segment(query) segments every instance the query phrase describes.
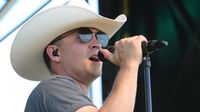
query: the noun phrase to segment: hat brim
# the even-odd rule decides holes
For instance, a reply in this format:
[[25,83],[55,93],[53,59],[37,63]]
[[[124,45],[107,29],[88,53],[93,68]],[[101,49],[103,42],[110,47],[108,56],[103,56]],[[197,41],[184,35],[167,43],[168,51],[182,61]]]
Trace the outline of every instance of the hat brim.
[[44,79],[50,76],[50,74],[44,62],[43,57],[43,52],[46,46],[54,39],[61,34],[67,31],[69,31],[75,28],[84,27],[93,27],[98,29],[108,34],[109,38],[111,38],[120,28],[125,22],[127,20],[125,15],[121,15],[116,18],[117,19],[112,19],[106,18],[95,13],[91,11],[80,7],[72,6],[58,6],[60,7],[53,8],[45,11],[31,18],[29,21],[24,24],[17,34],[16,37],[13,42],[11,49],[11,53],[10,57],[11,59],[11,63],[14,69],[17,73],[18,74],[24,78],[30,80],[39,81]]

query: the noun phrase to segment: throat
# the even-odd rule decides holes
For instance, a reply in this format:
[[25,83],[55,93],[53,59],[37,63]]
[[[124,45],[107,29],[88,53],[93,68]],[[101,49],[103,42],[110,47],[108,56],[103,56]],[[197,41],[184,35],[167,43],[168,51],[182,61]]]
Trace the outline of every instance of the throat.
[[79,81],[75,80],[75,82],[80,89],[87,95],[88,95],[89,87],[90,86],[87,86]]

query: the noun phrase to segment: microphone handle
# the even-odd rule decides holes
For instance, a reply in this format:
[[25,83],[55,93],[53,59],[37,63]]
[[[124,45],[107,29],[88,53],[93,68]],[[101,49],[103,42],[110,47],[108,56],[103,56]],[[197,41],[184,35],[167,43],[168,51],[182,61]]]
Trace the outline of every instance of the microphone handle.
[[[147,53],[151,54],[156,51],[160,49],[161,48],[168,46],[168,42],[166,41],[152,40],[151,40],[147,42],[143,41],[142,44],[141,48],[142,47],[143,56],[144,58],[147,54]],[[99,52],[98,55],[99,60],[103,61],[107,61],[106,60],[101,52]],[[109,46],[105,49],[107,49],[112,53],[114,53],[115,49],[114,46]]]

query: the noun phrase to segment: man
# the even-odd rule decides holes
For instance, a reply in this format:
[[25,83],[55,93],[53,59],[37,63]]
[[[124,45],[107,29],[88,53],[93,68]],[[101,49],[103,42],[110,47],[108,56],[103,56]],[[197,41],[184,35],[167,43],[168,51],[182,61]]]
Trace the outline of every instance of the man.
[[[13,43],[11,51],[11,62],[13,67],[18,74],[23,77],[30,80],[42,80],[38,86],[32,92],[27,102],[25,110],[27,112],[99,112],[133,112],[134,107],[136,92],[138,68],[142,60],[141,41],[148,41],[142,35],[123,39],[115,43],[115,50],[114,55],[107,50],[102,48],[107,46],[109,39],[115,34],[127,19],[124,15],[120,15],[114,20],[103,17],[91,11],[85,2],[74,0],[65,5],[50,9],[39,14],[30,19],[21,29],[18,33]],[[102,74],[102,64],[104,63],[99,60],[97,55],[99,51],[103,54],[106,59],[120,67],[111,92],[101,108],[97,109],[92,103],[88,97],[88,93],[90,85],[94,80]]]

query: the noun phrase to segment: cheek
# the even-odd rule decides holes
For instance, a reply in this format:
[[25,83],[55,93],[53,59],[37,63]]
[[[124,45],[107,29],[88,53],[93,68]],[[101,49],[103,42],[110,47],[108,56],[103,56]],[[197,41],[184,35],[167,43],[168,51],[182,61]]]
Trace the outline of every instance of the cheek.
[[63,49],[62,50],[62,55],[61,55],[62,57],[61,62],[64,61],[66,63],[73,64],[77,64],[83,61],[86,57],[86,50],[83,46],[77,45],[71,45],[73,46],[66,47]]

